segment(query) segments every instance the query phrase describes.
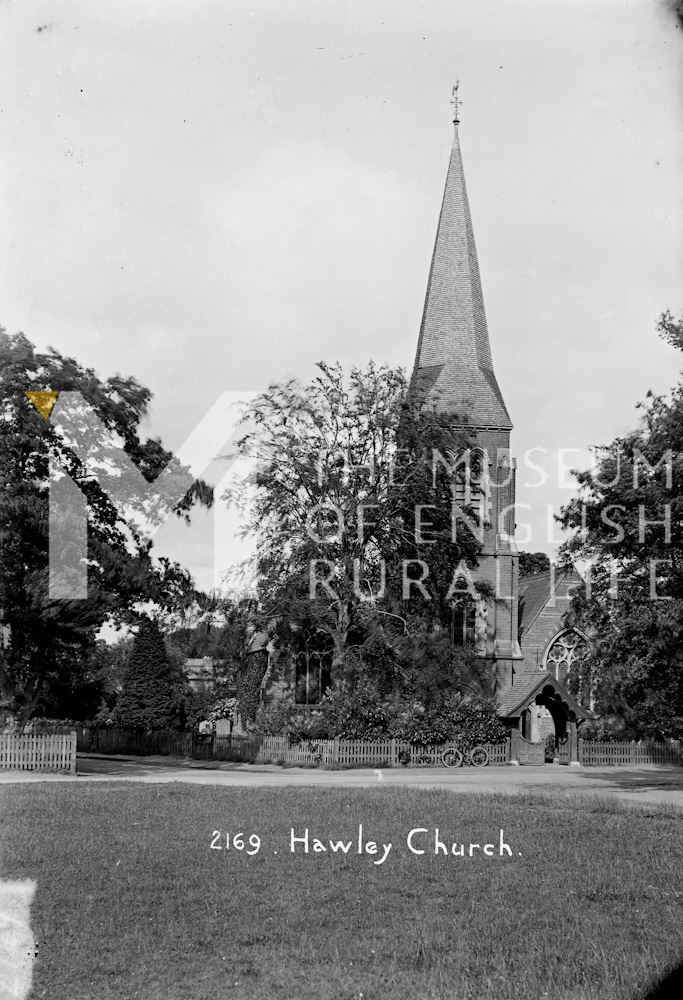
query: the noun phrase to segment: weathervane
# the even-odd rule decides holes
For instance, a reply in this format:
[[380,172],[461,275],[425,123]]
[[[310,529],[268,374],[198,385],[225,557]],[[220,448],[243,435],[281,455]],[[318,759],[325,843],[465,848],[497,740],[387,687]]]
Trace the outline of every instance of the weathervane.
[[453,124],[459,124],[459,111],[462,103],[458,95],[459,85],[459,81],[458,79],[453,87],[452,92],[451,103],[453,107]]

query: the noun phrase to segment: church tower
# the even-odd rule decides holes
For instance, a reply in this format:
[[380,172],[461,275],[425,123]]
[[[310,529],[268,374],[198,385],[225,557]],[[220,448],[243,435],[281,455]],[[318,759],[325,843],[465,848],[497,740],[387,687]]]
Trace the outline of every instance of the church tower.
[[464,428],[472,441],[469,453],[461,456],[466,483],[456,486],[456,498],[480,510],[482,550],[471,580],[482,587],[475,601],[473,628],[468,630],[462,614],[454,631],[455,641],[472,642],[478,654],[490,659],[499,693],[510,687],[523,662],[518,639],[518,556],[514,539],[515,465],[510,452],[510,435],[512,424],[494,372],[458,134],[459,118],[458,86],[453,89],[454,137],[429,275],[411,387],[425,406],[452,417],[454,424]]

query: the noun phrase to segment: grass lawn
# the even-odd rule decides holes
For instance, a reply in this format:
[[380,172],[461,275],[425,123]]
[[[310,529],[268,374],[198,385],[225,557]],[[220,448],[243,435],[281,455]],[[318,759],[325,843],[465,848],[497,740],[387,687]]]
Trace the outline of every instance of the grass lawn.
[[[231,997],[247,1000],[465,1000],[634,998],[680,957],[680,927],[682,832],[679,812],[663,807],[641,809],[606,800],[475,795],[415,790],[252,790],[203,786],[109,783],[87,785],[46,783],[0,787],[0,878],[37,880],[37,890],[30,916],[38,947],[32,999],[203,1000]],[[434,828],[445,845],[494,844],[492,857],[473,847],[472,857],[434,854]],[[290,852],[290,828],[301,838],[309,830],[309,854]],[[430,831],[414,838],[421,855],[410,853],[405,838],[413,827]],[[242,833],[247,850],[224,849],[227,835]],[[347,853],[330,851],[329,839],[351,844]],[[513,854],[500,856],[500,829]],[[314,837],[329,849],[314,854]],[[377,855],[365,851],[369,841],[377,842]],[[359,823],[363,826],[361,854],[358,850]]]

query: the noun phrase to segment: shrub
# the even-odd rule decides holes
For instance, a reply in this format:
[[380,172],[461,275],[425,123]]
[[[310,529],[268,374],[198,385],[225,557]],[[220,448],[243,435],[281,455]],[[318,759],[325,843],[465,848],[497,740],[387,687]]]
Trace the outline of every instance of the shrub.
[[293,707],[283,702],[278,702],[272,705],[261,706],[256,715],[254,727],[257,734],[265,736],[281,736],[286,731],[293,717]]
[[438,744],[449,741],[456,741],[467,746],[479,744],[503,742],[507,736],[507,730],[497,715],[493,704],[480,698],[451,694],[439,705],[428,710],[420,702],[402,706],[402,710],[397,713],[390,727],[390,735],[420,745]]
[[207,721],[214,723],[219,720],[224,719],[233,720],[237,709],[238,702],[236,698],[232,697],[226,697],[215,701],[206,715]]
[[306,740],[317,740],[330,738],[329,726],[321,712],[317,711],[310,714],[303,715],[300,707],[281,702],[277,704],[261,709],[257,716],[255,729],[258,734],[272,736],[284,736],[293,744]]
[[622,717],[618,716],[606,716],[606,717],[593,720],[586,720],[582,725],[579,731],[580,737],[587,741],[598,742],[629,741],[635,737],[626,725]]
[[194,691],[190,690],[184,699],[185,731],[190,732],[198,730],[200,723],[206,720],[211,707],[216,703],[216,696],[215,691]]
[[293,717],[285,729],[284,733],[288,738],[291,744],[299,743],[305,740],[320,740],[330,738],[329,726],[324,717],[319,712],[304,718]]
[[381,699],[376,687],[367,679],[361,678],[354,688],[342,687],[328,692],[322,700],[321,711],[323,722],[329,735],[345,739],[375,739],[387,737],[393,713],[391,705]]
[[[328,693],[321,704],[322,723],[328,736],[349,739],[380,739],[389,736],[416,744],[427,745],[456,740],[470,746],[474,744],[503,742],[507,736],[507,730],[497,715],[493,704],[481,698],[452,694],[428,708],[421,701],[391,700],[382,699],[374,685],[368,679],[361,679],[355,688],[341,688]],[[316,738],[323,738],[319,730]]]

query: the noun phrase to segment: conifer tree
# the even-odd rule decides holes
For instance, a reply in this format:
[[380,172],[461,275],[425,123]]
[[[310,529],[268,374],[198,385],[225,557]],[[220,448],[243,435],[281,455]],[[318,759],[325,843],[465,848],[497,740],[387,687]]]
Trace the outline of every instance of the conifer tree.
[[134,642],[122,689],[116,705],[115,717],[118,724],[125,727],[143,728],[147,731],[178,728],[180,709],[182,702],[179,679],[169,660],[164,641],[156,621],[144,617]]

